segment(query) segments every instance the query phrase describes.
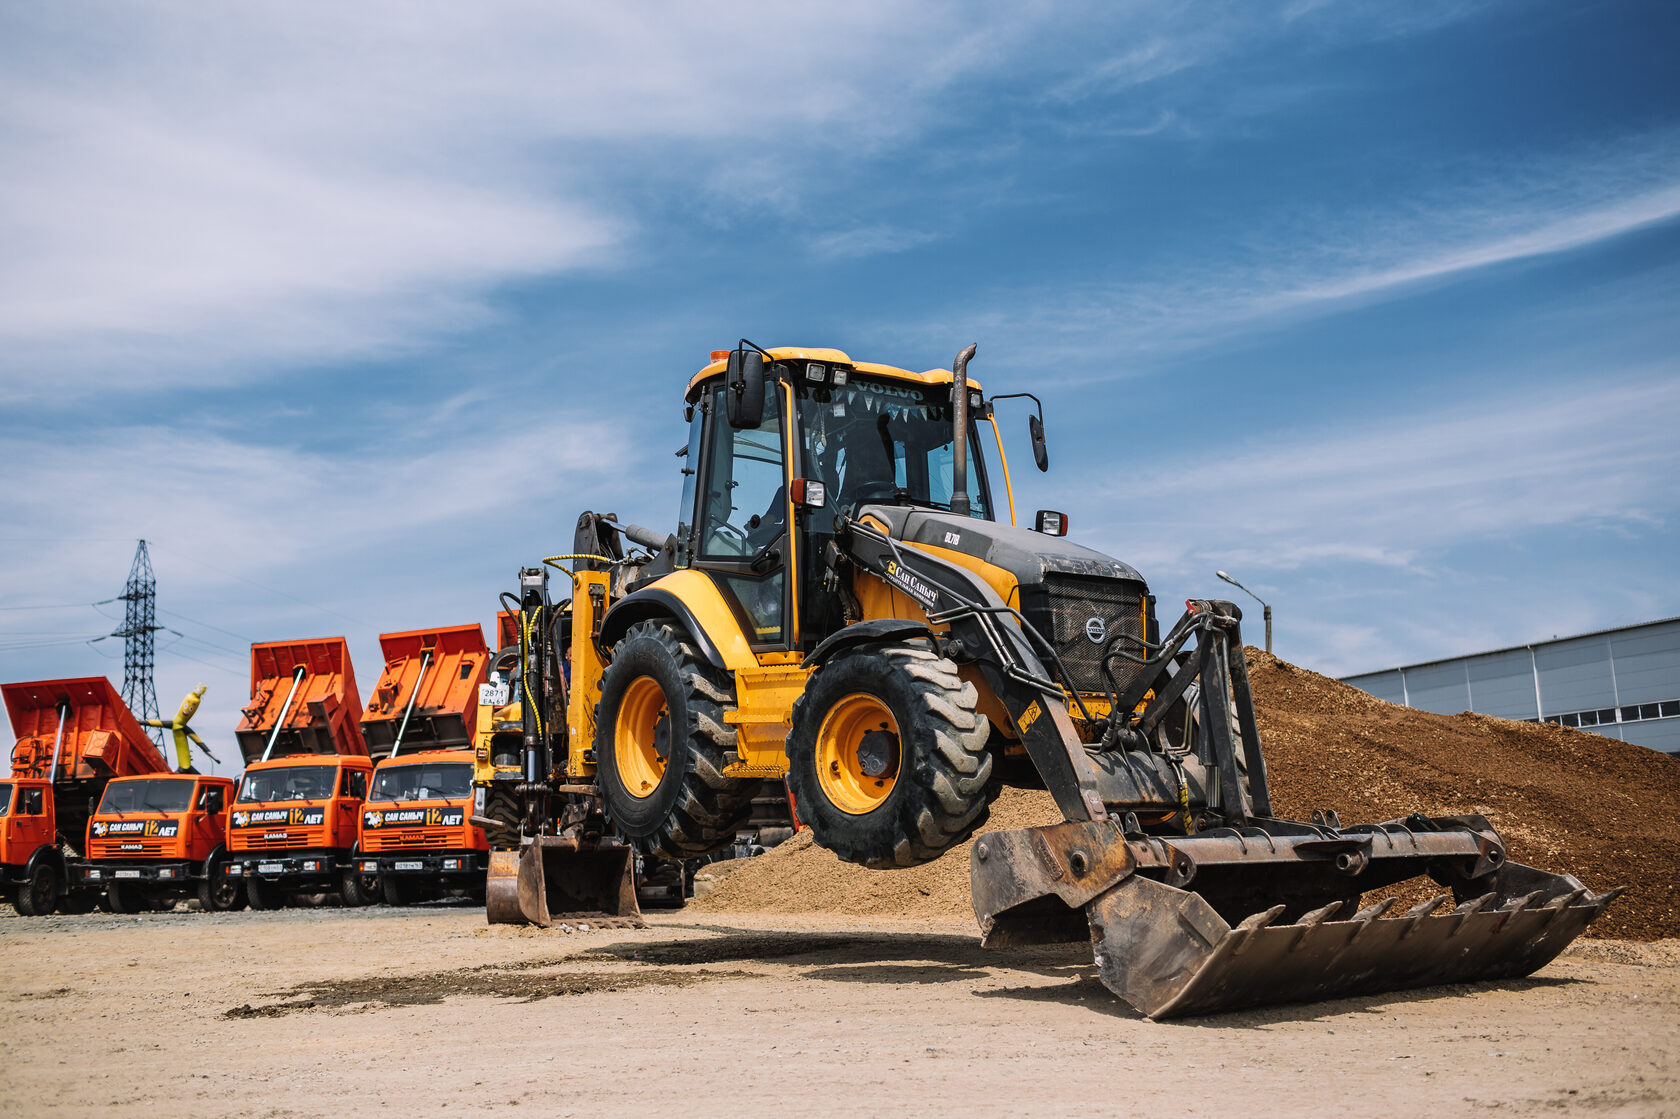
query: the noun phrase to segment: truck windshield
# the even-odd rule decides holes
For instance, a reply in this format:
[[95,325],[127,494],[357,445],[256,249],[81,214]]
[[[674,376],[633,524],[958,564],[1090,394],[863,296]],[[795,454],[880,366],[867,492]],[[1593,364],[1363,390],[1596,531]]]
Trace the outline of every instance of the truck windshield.
[[[821,390],[799,387],[799,408],[806,458],[804,473],[826,483],[829,507],[838,511],[861,502],[905,502],[949,510],[953,481],[953,425],[949,386],[927,385],[853,377],[847,385]],[[968,443],[968,485],[972,516],[990,520],[989,488],[975,425],[971,422]]]
[[128,781],[114,781],[109,784],[98,808],[98,814],[138,811],[177,812],[186,810],[191,802],[194,782],[191,778],[160,778]]
[[238,803],[263,803],[281,801],[324,799],[333,796],[337,767],[325,765],[310,765],[252,772],[246,774],[238,799]]
[[396,801],[458,799],[472,795],[472,766],[468,763],[413,763],[379,768],[369,800]]
[[5,817],[10,813],[12,798],[12,784],[8,782],[0,782],[0,817]]

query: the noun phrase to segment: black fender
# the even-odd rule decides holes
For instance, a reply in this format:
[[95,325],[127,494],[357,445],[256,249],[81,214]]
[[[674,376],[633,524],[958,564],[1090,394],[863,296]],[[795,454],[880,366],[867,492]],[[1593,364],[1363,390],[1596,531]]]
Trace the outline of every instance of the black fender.
[[603,617],[597,645],[607,653],[622,639],[630,627],[639,622],[662,617],[672,619],[680,624],[694,644],[711,664],[725,671],[729,670],[721,654],[689,608],[677,595],[663,588],[645,588],[627,595],[609,608]]
[[68,869],[62,848],[56,844],[46,844],[37,849],[27,862],[24,869],[25,881],[32,874],[36,866],[44,861],[52,864],[58,874],[61,891],[68,888]]
[[861,646],[934,637],[932,629],[926,624],[908,619],[887,618],[863,621],[847,626],[822,640],[801,662],[801,668],[818,668],[838,653]]

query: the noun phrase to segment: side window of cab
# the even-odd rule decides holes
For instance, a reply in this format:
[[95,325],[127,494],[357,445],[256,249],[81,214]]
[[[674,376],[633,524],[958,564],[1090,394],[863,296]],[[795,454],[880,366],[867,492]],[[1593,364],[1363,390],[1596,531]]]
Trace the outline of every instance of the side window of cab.
[[351,769],[344,769],[341,787],[341,796],[362,800],[366,800],[366,775],[363,771]]
[[21,815],[44,815],[44,790],[39,788],[22,789],[21,802]]

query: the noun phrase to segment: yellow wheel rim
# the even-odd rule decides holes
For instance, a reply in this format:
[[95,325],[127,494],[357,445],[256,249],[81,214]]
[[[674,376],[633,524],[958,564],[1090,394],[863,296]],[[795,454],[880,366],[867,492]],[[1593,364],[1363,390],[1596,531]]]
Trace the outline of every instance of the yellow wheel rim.
[[818,731],[815,752],[818,782],[826,798],[837,808],[851,815],[865,815],[880,806],[893,791],[900,769],[900,730],[890,709],[875,696],[859,693],[844,697],[829,710]]
[[618,773],[627,792],[638,799],[651,796],[665,774],[666,760],[660,756],[658,748],[660,734],[664,731],[668,741],[668,712],[663,691],[655,679],[642,675],[631,682],[620,703],[614,729],[614,755]]

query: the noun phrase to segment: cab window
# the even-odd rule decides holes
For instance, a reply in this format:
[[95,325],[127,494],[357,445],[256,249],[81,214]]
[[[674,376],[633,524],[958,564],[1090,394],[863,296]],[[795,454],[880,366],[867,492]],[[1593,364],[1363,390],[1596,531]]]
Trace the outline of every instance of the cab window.
[[22,815],[44,815],[44,790],[39,788],[27,788],[22,791],[20,802],[20,810]]
[[341,796],[358,799],[366,799],[366,775],[363,771],[347,769],[343,771],[340,793]]
[[0,782],[0,817],[4,817],[10,814],[12,805],[12,798],[13,786],[8,782]]

